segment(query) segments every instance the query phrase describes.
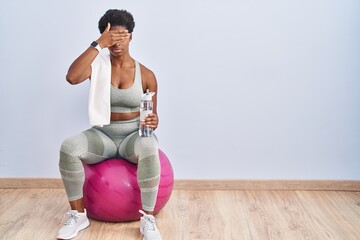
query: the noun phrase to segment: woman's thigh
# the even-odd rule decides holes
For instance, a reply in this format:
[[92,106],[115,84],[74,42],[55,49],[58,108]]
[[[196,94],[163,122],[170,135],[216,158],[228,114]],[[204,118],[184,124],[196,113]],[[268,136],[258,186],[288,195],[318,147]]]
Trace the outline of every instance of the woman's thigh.
[[126,137],[121,143],[118,150],[119,156],[135,164],[137,164],[140,158],[138,157],[143,158],[148,155],[154,155],[158,154],[158,142],[156,137],[155,134],[151,137],[140,137],[138,133],[139,132],[134,132]]
[[69,155],[78,158],[82,161],[88,164],[92,164],[97,163],[109,158],[116,156],[117,152],[117,148],[115,144],[112,139],[102,132],[96,129],[92,128],[81,133],[71,137],[67,138],[63,143],[61,147],[61,153]]

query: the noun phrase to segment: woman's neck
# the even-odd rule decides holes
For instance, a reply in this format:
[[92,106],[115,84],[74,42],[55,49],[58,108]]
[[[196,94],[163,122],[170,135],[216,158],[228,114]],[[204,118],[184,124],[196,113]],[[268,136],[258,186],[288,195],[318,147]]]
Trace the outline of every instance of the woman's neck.
[[129,65],[133,65],[134,61],[130,55],[128,54],[121,56],[114,56],[110,55],[111,64],[114,66],[121,66],[119,67],[125,66],[131,64]]

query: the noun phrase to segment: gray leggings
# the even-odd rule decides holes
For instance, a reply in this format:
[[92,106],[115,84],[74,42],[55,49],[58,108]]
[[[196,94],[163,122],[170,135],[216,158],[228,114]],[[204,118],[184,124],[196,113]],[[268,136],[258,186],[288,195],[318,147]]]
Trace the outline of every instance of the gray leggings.
[[139,137],[138,133],[139,117],[132,120],[122,121],[114,121],[110,124],[103,127],[94,127],[74,136],[67,138],[63,143],[60,150],[60,157],[59,166],[61,175],[69,201],[77,200],[83,197],[84,171],[82,163],[92,164],[100,162],[110,158],[117,157],[125,159],[138,165],[137,174],[137,178],[141,193],[142,206],[144,211],[153,211],[155,206],[160,178],[160,165],[158,151],[158,143],[156,137]]

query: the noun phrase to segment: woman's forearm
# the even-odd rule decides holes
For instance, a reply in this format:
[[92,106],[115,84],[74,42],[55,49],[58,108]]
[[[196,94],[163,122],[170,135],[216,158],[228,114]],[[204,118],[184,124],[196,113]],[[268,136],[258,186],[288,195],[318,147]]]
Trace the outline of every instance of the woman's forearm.
[[72,85],[81,83],[82,82],[87,79],[91,76],[91,64],[96,57],[99,53],[95,48],[91,47],[90,47],[82,53],[70,66],[68,72],[66,76],[66,80]]

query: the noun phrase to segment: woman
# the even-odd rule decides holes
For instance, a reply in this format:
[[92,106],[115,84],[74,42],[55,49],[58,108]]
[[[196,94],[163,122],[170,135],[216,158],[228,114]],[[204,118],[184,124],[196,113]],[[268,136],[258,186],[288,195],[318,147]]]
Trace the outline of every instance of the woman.
[[[99,21],[99,28],[101,36],[72,63],[68,71],[66,78],[70,84],[79,84],[90,78],[89,113],[90,123],[93,127],[81,133],[66,139],[61,146],[59,166],[61,175],[71,208],[67,214],[69,218],[58,233],[58,239],[70,239],[76,236],[80,230],[85,229],[89,224],[83,201],[83,193],[84,173],[82,162],[89,164],[97,163],[113,157],[120,157],[138,165],[137,179],[141,192],[142,208],[141,213],[140,230],[146,240],[161,239],[153,213],[156,200],[160,176],[160,165],[158,153],[158,145],[156,137],[140,137],[138,132],[139,126],[139,105],[141,95],[148,90],[155,93],[153,97],[153,114],[149,114],[145,120],[145,124],[153,130],[157,128],[159,120],[157,114],[157,83],[156,78],[152,71],[136,61],[130,56],[129,47],[135,23],[131,14],[125,10],[108,10]],[[108,48],[110,54],[99,54],[102,48]]]

